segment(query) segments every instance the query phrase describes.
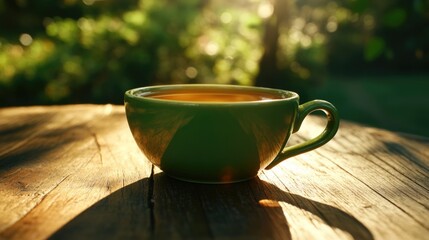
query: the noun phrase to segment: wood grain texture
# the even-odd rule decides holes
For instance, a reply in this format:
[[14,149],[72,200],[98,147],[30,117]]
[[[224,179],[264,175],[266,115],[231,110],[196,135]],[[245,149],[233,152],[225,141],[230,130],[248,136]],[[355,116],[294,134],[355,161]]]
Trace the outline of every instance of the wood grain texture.
[[[0,109],[0,239],[245,239],[426,239],[429,234],[429,139],[386,131],[343,121],[336,137],[330,142],[317,150],[288,159],[269,171],[264,171],[255,179],[235,184],[219,185],[196,184],[179,181],[168,177],[157,168],[149,164],[134,142],[128,128],[122,106],[100,105],[73,105],[67,106],[11,108]],[[287,144],[292,145],[312,137],[321,131],[325,123],[323,118],[310,116]]]
[[[44,239],[86,209],[101,199],[121,188],[150,175],[151,166],[147,163],[133,141],[129,133],[122,108],[107,105],[105,106],[77,106],[20,108],[4,109],[0,111],[0,197],[0,237],[7,239]],[[81,229],[84,233],[93,229],[90,224]]]

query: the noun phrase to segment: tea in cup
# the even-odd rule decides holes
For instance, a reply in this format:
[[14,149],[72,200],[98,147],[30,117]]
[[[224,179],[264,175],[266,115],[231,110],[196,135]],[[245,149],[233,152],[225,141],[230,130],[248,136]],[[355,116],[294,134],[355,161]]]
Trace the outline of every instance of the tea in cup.
[[[300,105],[298,93],[285,90],[244,86],[199,84],[189,85],[163,85],[138,88],[125,91],[124,101],[127,119],[132,134],[138,146],[149,160],[171,177],[187,181],[202,183],[226,183],[244,181],[255,177],[262,169],[270,169],[282,161],[293,156],[318,148],[333,138],[339,128],[339,117],[336,109],[331,103],[321,100],[313,100]],[[292,134],[298,131],[305,117],[312,112],[318,110],[325,111],[328,120],[325,129],[319,136],[296,145],[285,147],[288,140]]]

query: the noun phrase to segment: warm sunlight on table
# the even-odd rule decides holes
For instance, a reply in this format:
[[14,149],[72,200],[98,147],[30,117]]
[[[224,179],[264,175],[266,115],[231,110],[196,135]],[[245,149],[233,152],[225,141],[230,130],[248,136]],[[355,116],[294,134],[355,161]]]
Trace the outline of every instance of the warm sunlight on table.
[[[371,128],[347,121],[342,121],[339,132],[331,142],[316,150],[287,160],[270,170],[263,170],[256,179],[240,183],[220,185],[194,184],[171,179],[147,161],[133,140],[126,122],[123,106],[101,105],[70,105],[46,107],[17,107],[0,109],[0,239],[257,239],[357,239],[362,240],[381,239],[426,239],[429,234],[428,212],[429,198],[429,138],[399,134],[381,129]],[[294,135],[289,144],[294,144],[308,138],[323,128],[324,119],[311,115],[302,126],[301,131]]]

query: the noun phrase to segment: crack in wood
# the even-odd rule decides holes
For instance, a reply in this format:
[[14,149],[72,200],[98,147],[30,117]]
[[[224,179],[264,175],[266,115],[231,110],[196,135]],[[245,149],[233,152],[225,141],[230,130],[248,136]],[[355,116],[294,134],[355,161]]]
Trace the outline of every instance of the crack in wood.
[[[39,201],[35,203],[33,207],[17,220],[16,221],[16,222],[8,227],[4,230],[3,229],[3,233],[8,231],[8,230],[13,228],[15,225],[20,224],[20,222],[24,220],[27,216],[43,202],[50,193],[54,190],[62,183],[68,178],[72,175],[70,174],[61,179],[55,186],[54,186],[42,196]],[[1,236],[0,234],[0,239],[2,239]]]
[[102,150],[101,146],[99,142],[97,134],[93,132],[88,128],[88,130],[92,136],[94,140],[95,145],[96,145],[100,162],[103,164],[103,157],[101,152]]
[[[44,195],[40,201],[36,206],[42,202],[50,193],[54,190],[62,183],[73,174],[70,174],[66,176],[61,180],[52,188]],[[30,210],[29,212],[31,212]]]
[[152,234],[155,232],[155,212],[154,206],[155,208],[154,195],[154,166],[152,163],[151,168],[151,173],[149,177],[148,184],[147,206],[149,208],[150,216],[150,223],[149,221],[150,226],[150,230]]

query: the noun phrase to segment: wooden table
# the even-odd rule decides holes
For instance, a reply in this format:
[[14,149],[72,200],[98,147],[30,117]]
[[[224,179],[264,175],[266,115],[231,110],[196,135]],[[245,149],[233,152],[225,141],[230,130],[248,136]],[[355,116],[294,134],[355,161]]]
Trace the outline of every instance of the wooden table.
[[[133,140],[126,122],[123,106],[101,105],[72,105],[67,106],[0,108],[0,239],[245,239],[357,239],[361,240],[378,239],[429,239],[429,138],[409,136],[342,121],[339,132],[333,140],[321,148],[285,161],[273,169],[262,172],[258,178],[242,183],[222,185],[193,184],[171,179],[147,161]],[[291,145],[312,136],[325,126],[323,118],[309,116],[301,130],[290,140]]]

